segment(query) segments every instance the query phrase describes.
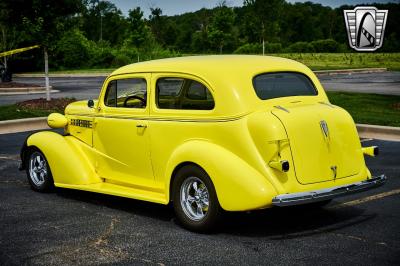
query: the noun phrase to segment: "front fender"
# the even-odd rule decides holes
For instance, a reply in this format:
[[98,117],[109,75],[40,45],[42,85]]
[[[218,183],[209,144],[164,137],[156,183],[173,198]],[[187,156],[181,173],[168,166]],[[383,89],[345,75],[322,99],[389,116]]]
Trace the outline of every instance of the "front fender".
[[[49,131],[43,131],[30,135],[27,139],[24,145],[24,150],[35,147],[42,151],[46,158],[50,167],[55,185],[58,183],[66,184],[83,185],[100,182],[102,181],[96,174],[93,167],[80,147],[80,141],[71,136],[63,136],[57,133]],[[23,150],[21,154],[25,153]]]
[[189,162],[197,164],[207,172],[214,184],[219,202],[223,209],[229,211],[242,211],[262,208],[271,206],[272,202],[272,198],[278,194],[275,189],[267,179],[260,173],[244,161],[244,160],[228,150],[216,144],[203,140],[191,140],[183,144],[176,149],[171,156],[166,168],[166,180],[169,180],[165,191],[170,191],[170,183],[175,168],[180,164]]

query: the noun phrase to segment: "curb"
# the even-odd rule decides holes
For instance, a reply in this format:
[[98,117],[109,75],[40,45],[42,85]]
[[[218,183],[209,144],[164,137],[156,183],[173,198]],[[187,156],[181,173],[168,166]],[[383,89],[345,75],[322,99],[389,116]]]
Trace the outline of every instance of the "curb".
[[[44,94],[47,92],[42,90],[43,91],[27,91],[11,92],[0,92],[0,95],[6,95],[4,96],[11,95],[22,95],[39,94]],[[52,90],[49,92],[53,93],[57,93],[61,91],[59,90]]]
[[360,136],[366,138],[371,138],[384,140],[395,141],[400,141],[400,127],[379,126],[377,125],[360,124],[356,124],[357,128],[357,132],[358,131]]
[[[14,87],[8,88],[0,88],[0,93],[5,92],[25,92],[42,91],[46,91],[46,87],[42,86],[40,87],[20,87],[12,88]],[[49,86],[50,90],[51,90],[54,88],[51,86]]]
[[[350,69],[328,70],[321,70],[313,71],[315,74],[320,75],[334,75],[341,74],[364,73],[376,73],[383,72],[387,71],[387,68],[362,68],[358,69]],[[83,73],[57,74],[58,73],[49,74],[49,77],[70,77],[68,78],[77,77],[108,77],[113,71],[108,72],[110,73]],[[42,77],[44,78],[44,74],[26,74],[22,73],[20,74],[13,74],[14,77],[23,77],[27,78]]]
[[[39,117],[37,118],[31,118],[11,120],[0,121],[0,134],[6,134],[37,130],[46,129],[51,129],[47,124],[47,117]],[[396,141],[400,141],[400,127],[393,127],[373,125],[361,124],[356,124],[357,130],[361,138],[370,138],[383,140]]]
[[330,70],[324,70],[312,71],[317,75],[334,75],[343,74],[362,73],[375,73],[386,72],[387,70],[387,68],[362,68],[360,69],[348,69]]
[[11,120],[0,121],[0,134],[5,134],[23,132],[37,130],[46,129],[50,129],[47,124],[47,117],[39,117],[35,118],[30,118]]
[[[43,87],[29,87],[9,88],[0,88],[0,95],[17,95],[36,94],[42,94],[46,93],[46,87],[41,86]],[[53,90],[53,88],[54,87],[50,86],[50,92],[52,93],[56,93],[61,91],[58,90]]]

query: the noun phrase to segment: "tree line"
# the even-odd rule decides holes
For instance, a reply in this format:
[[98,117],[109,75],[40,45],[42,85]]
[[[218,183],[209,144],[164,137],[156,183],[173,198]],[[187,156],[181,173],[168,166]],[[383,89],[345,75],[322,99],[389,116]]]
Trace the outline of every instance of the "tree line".
[[[310,2],[300,3],[289,3],[284,0],[244,0],[242,7],[228,7],[224,1],[214,8],[200,10],[173,16],[164,15],[162,10],[157,7],[150,8],[150,14],[147,18],[139,7],[133,6],[125,17],[120,9],[111,2],[103,0],[2,0],[0,4],[0,52],[30,45],[39,44],[49,51],[51,69],[99,67],[115,67],[134,62],[158,58],[191,54],[247,53],[252,54],[295,52],[353,52],[348,46],[347,35],[343,15],[343,9],[353,9],[355,6],[344,6],[333,8]],[[400,3],[374,4],[379,9],[388,9],[389,11],[382,52],[400,52],[400,28],[397,21],[400,16]],[[40,70],[43,64],[42,54],[39,50],[13,56],[11,66],[19,71]]]

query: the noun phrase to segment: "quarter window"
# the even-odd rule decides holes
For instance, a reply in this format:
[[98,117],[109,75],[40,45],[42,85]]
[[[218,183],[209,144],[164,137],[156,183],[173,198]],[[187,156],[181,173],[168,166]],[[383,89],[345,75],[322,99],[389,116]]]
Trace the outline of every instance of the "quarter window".
[[114,80],[109,83],[105,97],[104,102],[106,106],[114,107],[135,108],[145,108],[147,101],[147,84],[145,79],[141,78],[133,78],[127,79]]
[[181,78],[161,78],[157,80],[156,87],[156,100],[157,106],[161,109],[172,109],[195,110],[212,110],[215,105],[212,95],[206,86],[201,83],[194,80]]
[[289,72],[283,72],[279,73],[267,73],[259,75],[253,78],[253,86],[257,95],[260,99],[265,100],[275,98],[293,96],[300,96],[317,95],[317,92],[313,84],[309,78],[304,75],[299,73]]

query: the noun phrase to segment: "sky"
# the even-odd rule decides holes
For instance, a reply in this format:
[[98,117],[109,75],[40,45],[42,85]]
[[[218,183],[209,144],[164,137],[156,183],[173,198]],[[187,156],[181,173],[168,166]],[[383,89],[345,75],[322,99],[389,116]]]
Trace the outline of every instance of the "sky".
[[[152,7],[157,7],[161,8],[164,15],[172,15],[183,14],[181,13],[196,11],[204,7],[207,8],[212,8],[218,5],[222,0],[108,0],[116,5],[123,13],[126,17],[128,14],[128,10],[136,7],[140,6],[143,11],[147,19],[150,13],[149,9]],[[337,7],[345,4],[354,5],[358,5],[362,3],[366,4],[371,3],[380,3],[395,2],[399,3],[400,0],[330,0],[308,0],[316,3],[320,3],[326,6]],[[227,6],[243,6],[243,0],[226,0]],[[307,1],[295,0],[286,0],[289,2],[305,2]]]

